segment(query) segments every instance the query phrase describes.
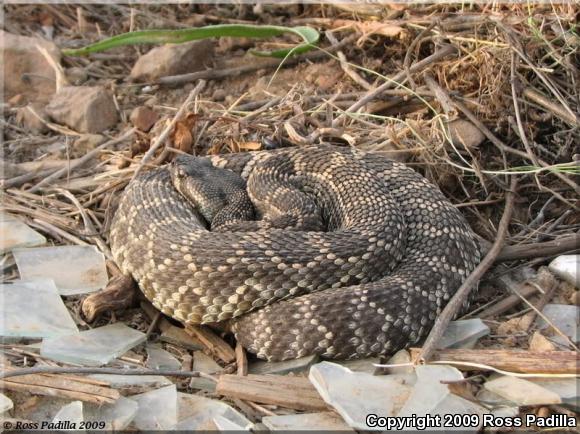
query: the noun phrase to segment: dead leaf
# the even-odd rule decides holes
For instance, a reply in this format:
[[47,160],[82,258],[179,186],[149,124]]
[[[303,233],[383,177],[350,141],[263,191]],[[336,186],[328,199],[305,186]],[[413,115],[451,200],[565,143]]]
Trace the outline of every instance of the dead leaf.
[[188,153],[192,153],[193,135],[192,131],[198,119],[198,115],[193,113],[188,113],[186,117],[176,122],[172,135],[172,141],[175,147],[183,152]]

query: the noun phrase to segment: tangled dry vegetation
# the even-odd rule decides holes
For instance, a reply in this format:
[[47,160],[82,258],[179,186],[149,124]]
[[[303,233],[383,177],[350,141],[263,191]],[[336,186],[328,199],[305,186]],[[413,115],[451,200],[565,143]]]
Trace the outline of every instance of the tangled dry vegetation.
[[[128,5],[6,5],[4,29],[14,34],[52,38],[59,48],[78,47],[125,31],[155,28],[179,28],[220,23],[250,23],[316,27],[322,34],[320,46],[307,54],[283,60],[257,59],[246,53],[247,47],[286,47],[290,39],[254,40],[224,38],[197,60],[200,66],[191,72],[138,81],[128,78],[135,61],[153,47],[143,46],[124,47],[86,57],[63,57],[53,62],[57,85],[105,86],[113,95],[119,121],[94,137],[38,113],[42,106],[33,105],[39,133],[33,132],[22,113],[35,100],[8,94],[3,107],[3,210],[25,216],[27,223],[48,236],[56,244],[94,244],[106,255],[111,276],[118,274],[107,246],[107,233],[117,196],[138,170],[165,163],[183,151],[197,155],[245,151],[328,142],[378,152],[407,163],[435,183],[461,209],[478,235],[491,243],[496,237],[506,192],[514,175],[519,181],[506,244],[527,246],[522,251],[537,251],[536,243],[578,235],[580,109],[578,9],[572,5],[422,5],[418,6],[296,5],[276,6]],[[535,252],[496,267],[484,278],[488,283],[503,273],[546,264],[554,255]],[[101,314],[94,324],[104,324],[119,318],[146,332],[151,321],[138,308]],[[492,284],[483,285],[474,308],[501,299],[503,292]],[[490,347],[528,346],[528,335],[490,339]],[[142,128],[131,112],[141,106],[155,113],[151,129]],[[4,280],[18,276],[13,262],[4,259]],[[81,322],[80,299],[67,301]],[[552,296],[568,300],[569,290]],[[24,356],[13,353],[14,361],[21,364]],[[493,317],[496,326],[508,319]]]

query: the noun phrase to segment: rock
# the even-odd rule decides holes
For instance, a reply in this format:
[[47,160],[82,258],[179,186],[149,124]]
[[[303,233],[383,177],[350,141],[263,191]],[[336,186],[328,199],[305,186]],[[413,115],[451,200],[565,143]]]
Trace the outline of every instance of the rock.
[[[483,423],[482,416],[490,413],[487,409],[473,402],[453,394],[450,394],[428,414],[432,416],[439,415],[443,421],[449,415],[456,415],[460,416],[467,415],[477,415],[477,418],[470,419],[468,418],[458,418],[461,422],[457,426],[451,427],[431,427],[435,430],[470,432],[476,433],[480,431]],[[467,425],[462,421],[469,420],[471,424]],[[475,420],[479,423],[476,425],[471,422]],[[425,415],[417,415],[420,416],[427,416]]]
[[[240,413],[225,403],[220,401],[207,398],[200,396],[183,393],[178,393],[178,416],[179,422],[174,429],[183,431],[202,430],[208,422],[212,422],[218,416],[225,419],[238,427],[243,430],[249,429],[252,425],[250,421]],[[218,427],[228,423],[218,418]]]
[[580,289],[580,255],[563,255],[554,259],[548,266],[549,270],[561,279],[566,281],[571,284],[577,289]]
[[530,351],[541,351],[539,352],[553,351],[556,349],[553,343],[551,342],[538,331],[535,331],[530,341],[529,346]]
[[462,119],[458,119],[448,123],[448,127],[451,140],[453,144],[461,149],[465,148],[470,149],[477,148],[485,139],[484,134],[474,125],[469,121]]
[[520,378],[508,376],[501,376],[485,383],[484,388],[514,403],[519,406],[523,406],[557,404],[563,402],[558,394],[538,385],[534,383]]
[[515,403],[512,401],[503,397],[484,388],[479,390],[476,396],[477,401],[485,405],[490,408],[497,409],[495,408],[510,407],[514,407]]
[[119,431],[123,430],[129,425],[136,415],[138,410],[138,404],[134,401],[125,397],[121,397],[112,404],[107,404],[98,406],[93,404],[85,404],[84,409],[84,416],[86,421],[103,422],[106,424],[104,430],[111,431]]
[[81,133],[98,133],[115,126],[118,121],[118,115],[112,95],[103,87],[99,86],[66,86],[61,89],[52,99],[46,108],[46,111],[52,119],[59,123],[63,124]]
[[461,372],[454,367],[443,365],[426,365],[424,366],[418,366],[415,368],[417,380],[408,399],[403,407],[398,414],[398,416],[411,416],[414,414],[424,416],[432,413],[451,393],[447,384],[441,382],[456,381],[464,380]]
[[187,334],[184,329],[174,326],[168,326],[163,332],[160,337],[161,341],[182,347],[189,350],[199,350],[204,348],[202,344],[195,338]]
[[250,374],[274,374],[283,375],[292,372],[300,372],[307,371],[312,365],[318,361],[318,356],[312,355],[296,359],[279,362],[272,362],[258,361],[250,364],[248,368]]
[[[45,111],[44,104],[36,102],[27,105],[26,107],[22,107],[17,110],[16,117],[16,121],[18,125],[27,130],[34,133],[41,134],[48,132],[49,130],[48,126],[41,120],[48,121],[48,116]],[[35,113],[39,116],[35,116]],[[32,109],[34,113],[31,110]]]
[[1,414],[12,409],[13,407],[13,401],[5,395],[1,393],[0,394],[0,414]]
[[574,291],[574,293],[570,296],[569,300],[571,304],[578,306],[580,306],[580,291]]
[[[54,423],[60,422],[66,424],[70,424],[71,427],[79,427],[80,423],[84,421],[83,410],[83,405],[82,401],[74,401],[62,407],[55,416],[52,421]],[[80,430],[77,429],[76,431],[82,433],[86,431],[84,429]]]
[[555,393],[559,396],[565,406],[571,407],[575,411],[580,411],[580,379],[576,378],[531,378],[529,381]]
[[106,139],[105,136],[98,134],[84,134],[77,137],[73,145],[73,152],[75,156],[81,157],[87,153],[91,151],[101,144],[105,142]]
[[158,389],[129,397],[138,404],[138,410],[133,420],[133,424],[139,430],[168,430],[173,428],[177,422],[177,392],[175,384]]
[[338,361],[334,362],[352,371],[359,372],[365,372],[370,374],[374,374],[377,369],[376,364],[380,364],[380,358],[376,357],[372,358],[356,359],[350,360]]
[[17,248],[38,246],[46,243],[46,238],[41,234],[34,230],[17,218],[5,213],[0,213],[0,255]]
[[328,362],[323,362],[312,366],[310,370],[309,379],[325,402],[332,406],[351,428],[362,430],[368,430],[367,415],[374,414],[387,417],[396,415],[411,393],[412,387],[407,383],[405,378],[398,376],[375,376],[362,372],[353,372],[346,368],[337,364]]
[[78,333],[78,329],[61,298],[53,281],[45,279],[32,281],[17,281],[10,284],[0,284],[0,297],[3,317],[0,323],[0,337],[7,337],[46,338]]
[[75,86],[79,86],[86,82],[88,78],[88,74],[85,68],[77,67],[66,68],[65,74],[68,81]]
[[131,80],[143,82],[153,81],[163,76],[168,76],[188,73],[203,70],[213,56],[214,48],[213,42],[209,40],[201,40],[188,42],[181,44],[168,44],[154,48],[138,59],[132,69],[130,76]]
[[153,369],[161,369],[176,370],[180,370],[181,364],[173,355],[168,352],[164,350],[159,346],[155,345],[148,345],[146,348],[148,359],[147,357],[146,367]]
[[56,62],[60,62],[60,52],[56,45],[43,39],[18,35],[0,30],[0,49],[3,53],[4,97],[8,99],[15,95],[20,94],[24,95],[29,102],[48,102],[56,89],[56,77],[53,69],[38,49],[37,45],[47,50]]
[[84,331],[76,334],[45,339],[42,342],[40,355],[61,362],[77,364],[88,366],[101,366],[120,356],[130,349],[146,340],[146,334],[129,327],[119,321],[113,324]]
[[[571,305],[553,304],[548,304],[543,308],[542,313],[556,328],[565,335],[573,342],[578,342],[579,336],[580,312],[580,307]],[[548,332],[553,336],[553,340],[563,345],[568,345],[567,341],[559,334],[555,331],[539,316],[536,321],[536,326],[541,330],[549,328]]]
[[[223,368],[210,357],[200,351],[194,351],[193,356],[193,370],[208,374],[213,374],[222,371]],[[190,387],[194,389],[203,390],[214,392],[216,388],[216,382],[206,378],[198,377],[193,377],[190,381]]]
[[322,412],[318,413],[309,413],[273,416],[267,416],[262,418],[262,422],[270,431],[285,431],[290,432],[307,430],[308,431],[321,431],[325,432],[336,431],[343,431],[354,432],[339,416],[332,412]]
[[143,106],[139,106],[134,109],[131,113],[130,118],[131,123],[138,129],[144,132],[148,132],[159,118],[158,114],[154,111],[147,107]]
[[104,255],[96,247],[89,245],[85,246],[64,246],[17,249],[13,251],[20,275],[23,280],[52,279],[55,283],[61,295],[72,295],[93,292],[104,288],[108,282],[108,278]]
[[461,320],[450,322],[442,337],[438,348],[465,348],[469,349],[474,347],[478,340],[480,338],[489,334],[490,330],[488,326],[483,323],[480,318]]

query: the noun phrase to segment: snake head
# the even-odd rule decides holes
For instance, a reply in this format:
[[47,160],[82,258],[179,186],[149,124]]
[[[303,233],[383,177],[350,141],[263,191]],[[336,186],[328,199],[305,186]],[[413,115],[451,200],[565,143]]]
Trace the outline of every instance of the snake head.
[[[247,197],[245,190],[245,182],[238,174],[226,169],[214,167],[209,159],[202,157],[195,157],[187,155],[179,155],[168,167],[174,187],[186,200],[191,203],[212,227],[216,223],[216,215],[228,215],[231,209],[235,208],[241,197]],[[253,211],[251,204],[247,198],[248,203],[244,202],[245,206]]]

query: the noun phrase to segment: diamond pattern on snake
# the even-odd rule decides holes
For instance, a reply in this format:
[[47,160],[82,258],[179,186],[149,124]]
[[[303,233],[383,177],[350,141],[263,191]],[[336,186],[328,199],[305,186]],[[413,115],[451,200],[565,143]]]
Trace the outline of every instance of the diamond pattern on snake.
[[323,145],[204,157],[180,156],[168,165],[140,175],[125,189],[112,223],[110,239],[114,259],[125,274],[132,275],[147,298],[164,313],[186,324],[226,323],[240,344],[259,357],[270,360],[286,360],[316,353],[327,359],[349,359],[388,354],[415,344],[425,337],[444,307],[481,258],[474,234],[461,214],[436,187],[409,167],[375,154],[348,148]]

